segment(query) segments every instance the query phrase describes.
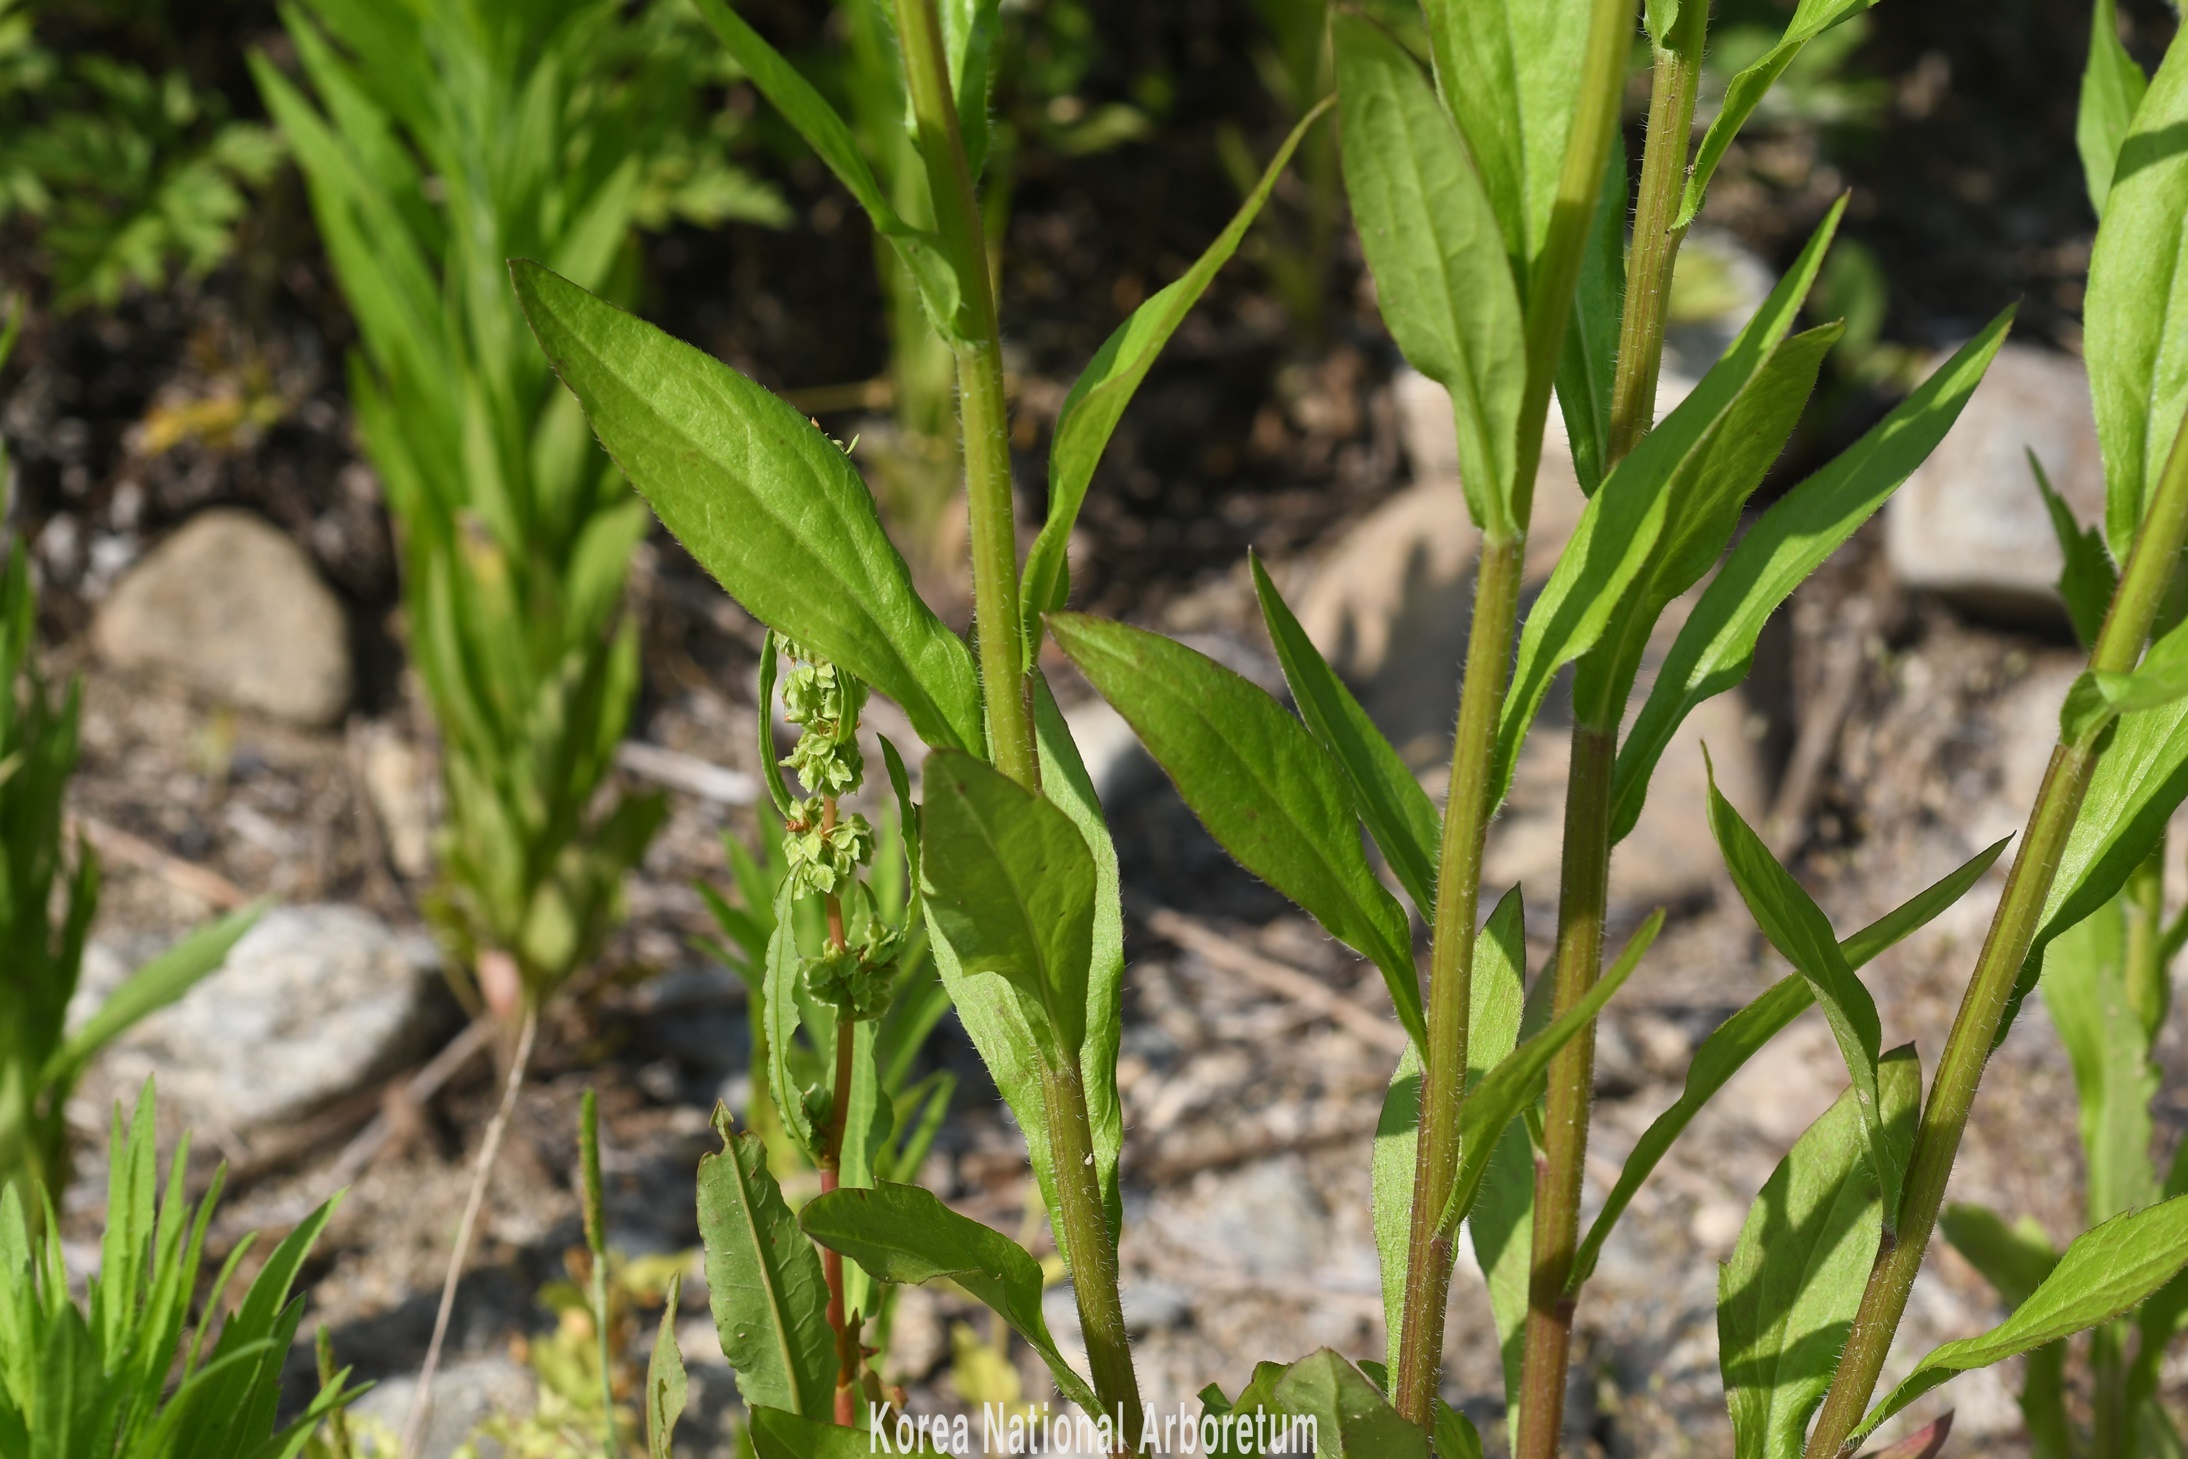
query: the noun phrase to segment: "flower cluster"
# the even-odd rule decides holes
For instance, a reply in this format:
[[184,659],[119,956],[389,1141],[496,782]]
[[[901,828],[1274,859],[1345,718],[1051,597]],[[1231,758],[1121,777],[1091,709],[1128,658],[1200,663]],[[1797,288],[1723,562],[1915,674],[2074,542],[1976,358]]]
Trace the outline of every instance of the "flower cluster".
[[817,999],[848,1012],[855,1021],[877,1019],[886,1012],[903,938],[901,931],[871,919],[859,945],[826,951],[805,961],[802,973],[806,988]]

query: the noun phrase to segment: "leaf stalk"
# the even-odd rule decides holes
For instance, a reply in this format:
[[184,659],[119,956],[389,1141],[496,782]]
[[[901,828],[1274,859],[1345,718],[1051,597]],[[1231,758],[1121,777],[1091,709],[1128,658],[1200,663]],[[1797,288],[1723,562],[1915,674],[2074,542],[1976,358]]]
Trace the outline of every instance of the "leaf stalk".
[[[1861,1423],[1935,1226],[1949,1177],[1984,1068],[2031,945],[2110,726],[2099,720],[2056,745],[2001,900],[1947,1039],[1916,1136],[1898,1222],[1899,1238],[1881,1247],[1830,1388],[1805,1448],[1806,1459],[1838,1459]],[[2092,672],[2126,673],[2133,670],[2166,597],[2188,532],[2188,418],[2184,418],[2091,655]]]

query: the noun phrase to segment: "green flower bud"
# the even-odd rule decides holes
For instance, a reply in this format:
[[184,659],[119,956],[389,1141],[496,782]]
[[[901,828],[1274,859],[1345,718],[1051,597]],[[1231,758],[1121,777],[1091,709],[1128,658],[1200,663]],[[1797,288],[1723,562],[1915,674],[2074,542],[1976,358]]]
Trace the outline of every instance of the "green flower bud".
[[788,827],[784,845],[789,864],[789,876],[797,894],[836,894],[852,880],[857,867],[869,861],[873,847],[872,830],[864,817],[856,814],[844,815],[831,830],[823,830],[818,807],[809,801],[802,804],[799,818]]

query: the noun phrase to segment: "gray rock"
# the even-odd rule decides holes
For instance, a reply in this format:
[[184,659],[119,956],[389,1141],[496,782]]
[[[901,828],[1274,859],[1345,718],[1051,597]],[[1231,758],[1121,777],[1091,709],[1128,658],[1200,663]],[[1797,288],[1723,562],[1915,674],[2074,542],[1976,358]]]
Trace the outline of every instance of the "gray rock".
[[2085,366],[2069,356],[2010,343],[2003,347],[1947,437],[1899,490],[1886,508],[1886,538],[1890,564],[1902,583],[1946,595],[1973,608],[2022,616],[2054,616],[2063,613],[2054,588],[2063,560],[2026,456],[2033,450],[2053,485],[2085,524],[2102,520],[2104,478]]
[[[527,1415],[537,1404],[537,1383],[529,1368],[502,1354],[459,1360],[441,1367],[434,1380],[432,1411],[421,1446],[422,1459],[447,1459],[481,1422],[497,1414]],[[398,1436],[402,1432],[418,1384],[414,1374],[380,1380],[349,1412]],[[498,1453],[498,1447],[481,1445],[487,1453]]]
[[[448,1006],[436,986],[438,957],[429,939],[398,933],[362,910],[339,904],[274,908],[232,949],[224,965],[175,1004],[148,1017],[122,1037],[104,1057],[110,1072],[131,1084],[156,1075],[163,1100],[172,1102],[192,1126],[238,1133],[290,1121],[394,1071],[425,1051]],[[88,958],[80,1006],[94,1009],[120,976],[120,959]]]
[[354,678],[344,612],[301,547],[252,513],[218,508],[196,515],[124,576],[103,603],[92,625],[92,644],[115,667],[162,674],[213,700],[292,723],[315,727],[338,720],[350,701]]

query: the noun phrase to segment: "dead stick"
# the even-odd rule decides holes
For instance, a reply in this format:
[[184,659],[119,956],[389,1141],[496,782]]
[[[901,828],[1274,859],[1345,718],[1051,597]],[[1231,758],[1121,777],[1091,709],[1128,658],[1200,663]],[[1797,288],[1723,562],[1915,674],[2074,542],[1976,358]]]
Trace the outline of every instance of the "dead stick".
[[148,872],[220,910],[231,910],[249,903],[253,898],[226,878],[211,869],[170,854],[150,842],[93,817],[79,814],[74,819],[77,830],[103,856]]
[[1169,909],[1155,909],[1146,919],[1149,930],[1224,970],[1235,973],[1337,1022],[1373,1045],[1393,1053],[1402,1053],[1410,1041],[1402,1028],[1345,997],[1303,971],[1246,949],[1200,921]]
[[527,1006],[499,1106],[487,1129],[444,1282],[436,1320],[400,1444],[402,1459],[418,1459],[431,1411],[431,1391],[459,1283],[487,1188],[529,1061],[537,1026],[537,1008]]

